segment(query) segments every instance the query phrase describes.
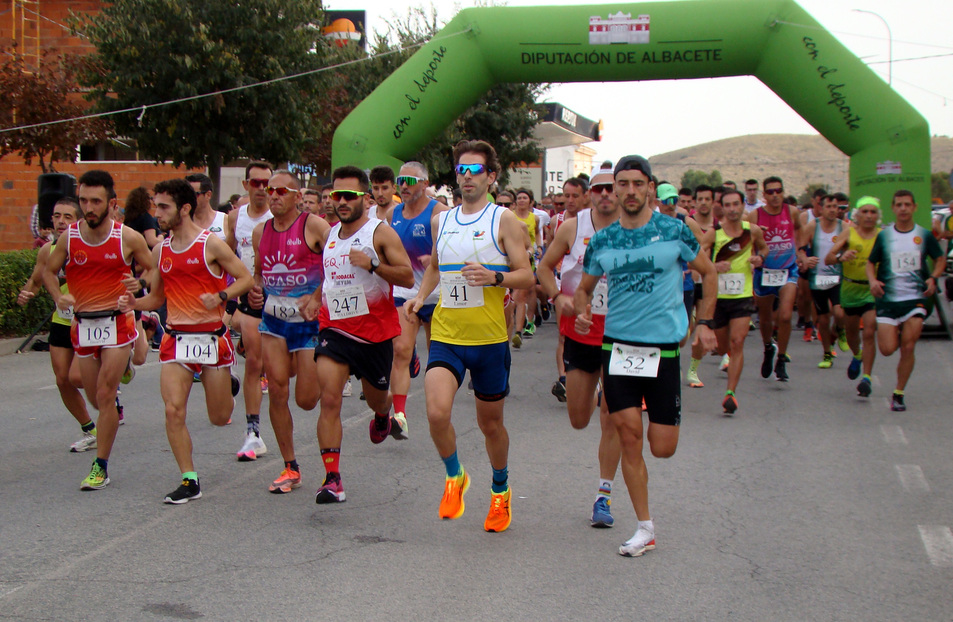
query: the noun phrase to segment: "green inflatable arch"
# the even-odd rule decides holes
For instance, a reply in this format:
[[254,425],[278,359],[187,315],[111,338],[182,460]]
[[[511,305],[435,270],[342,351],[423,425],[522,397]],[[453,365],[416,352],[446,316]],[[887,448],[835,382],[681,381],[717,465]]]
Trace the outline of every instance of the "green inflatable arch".
[[[446,27],[401,66],[343,121],[334,134],[332,149],[333,166],[352,164],[364,167],[386,164],[397,167],[416,153],[495,84],[510,82],[580,82],[672,79],[754,75],[763,82],[850,159],[850,196],[876,195],[886,208],[894,191],[902,187],[913,191],[920,205],[930,204],[930,151],[927,120],[792,0],[700,0],[696,1],[551,7],[492,7],[463,9]],[[632,102],[632,125],[666,123],[665,118],[640,119],[637,100]],[[922,224],[929,222],[929,210],[918,210]],[[640,151],[636,137],[631,151]]]

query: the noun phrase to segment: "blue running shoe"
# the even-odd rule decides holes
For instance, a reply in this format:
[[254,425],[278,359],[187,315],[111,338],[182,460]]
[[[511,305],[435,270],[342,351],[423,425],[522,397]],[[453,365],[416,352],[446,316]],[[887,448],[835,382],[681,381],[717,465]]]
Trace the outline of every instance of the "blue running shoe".
[[591,521],[591,526],[598,528],[610,528],[614,525],[614,520],[610,512],[611,501],[603,496],[599,496],[595,502],[593,507],[593,511]]
[[847,373],[848,378],[852,380],[857,378],[860,374],[862,364],[862,360],[852,357],[851,361],[848,368]]

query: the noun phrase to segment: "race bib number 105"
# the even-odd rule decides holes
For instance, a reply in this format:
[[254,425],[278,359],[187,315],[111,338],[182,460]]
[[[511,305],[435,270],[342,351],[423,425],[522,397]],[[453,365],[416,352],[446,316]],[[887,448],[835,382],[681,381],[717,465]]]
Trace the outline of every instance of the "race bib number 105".
[[95,347],[117,345],[116,317],[106,317],[95,319],[83,319],[78,322],[78,339],[80,347]]

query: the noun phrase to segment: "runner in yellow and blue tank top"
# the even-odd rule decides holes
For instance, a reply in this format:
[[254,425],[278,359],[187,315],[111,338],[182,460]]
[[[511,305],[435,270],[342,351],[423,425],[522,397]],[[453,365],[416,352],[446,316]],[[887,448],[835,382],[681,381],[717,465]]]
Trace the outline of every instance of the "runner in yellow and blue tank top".
[[[871,374],[876,354],[876,335],[877,327],[874,300],[866,272],[867,261],[879,232],[880,202],[876,197],[865,196],[858,200],[855,212],[855,226],[849,228],[847,236],[842,236],[828,252],[827,263],[841,263],[842,277],[840,288],[840,301],[845,314],[845,324],[846,338],[853,355],[847,371],[848,378],[854,380],[860,375],[862,366],[863,375],[857,387],[858,395],[868,397],[872,392]],[[863,325],[861,338],[861,321]]]
[[[630,498],[639,522],[637,532],[618,549],[621,556],[638,556],[655,547],[655,533],[648,506],[646,465],[642,456],[642,438],[648,438],[654,457],[670,457],[676,451],[681,413],[678,343],[688,330],[688,319],[681,296],[683,276],[680,259],[703,275],[703,299],[700,307],[697,337],[707,351],[713,349],[716,340],[711,328],[717,283],[716,271],[691,230],[682,222],[652,211],[648,204],[655,191],[649,162],[640,156],[625,156],[614,169],[614,193],[621,207],[620,220],[593,234],[584,256],[584,272],[573,298],[577,332],[585,334],[593,324],[592,295],[601,276],[607,275],[608,291],[602,359],[604,395],[612,421],[621,434],[623,468]],[[649,432],[643,435],[642,409],[643,398],[649,414]]]
[[433,315],[431,344],[425,382],[431,436],[446,469],[445,487],[438,513],[442,519],[456,519],[465,512],[463,497],[471,482],[458,458],[455,432],[451,422],[453,400],[466,372],[472,377],[478,424],[486,439],[486,447],[493,473],[490,507],[484,526],[485,531],[498,532],[506,530],[511,520],[511,493],[508,481],[508,434],[503,423],[504,400],[509,391],[510,356],[504,313],[505,288],[526,289],[535,282],[523,241],[520,224],[511,211],[486,201],[487,190],[497,177],[501,168],[495,151],[487,142],[464,140],[454,147],[457,181],[463,197],[462,205],[440,214],[434,230],[434,248],[417,295],[405,304],[405,312],[415,313],[423,307],[427,296],[439,286],[440,298]]
[[707,236],[712,239],[712,260],[718,273],[718,294],[713,320],[719,354],[729,354],[727,389],[722,404],[725,413],[732,414],[738,409],[738,402],[735,394],[744,364],[743,346],[750,327],[750,316],[754,312],[753,295],[753,270],[762,265],[764,257],[768,251],[761,228],[744,220],[744,197],[738,190],[728,190],[722,195],[723,215],[720,228],[710,230]]
[[[914,348],[922,330],[923,321],[927,314],[926,307],[927,301],[936,291],[936,280],[945,270],[946,258],[931,231],[913,222],[917,206],[911,191],[899,189],[893,196],[892,206],[896,219],[894,224],[883,229],[878,235],[868,259],[866,270],[876,304],[878,332],[877,339],[881,354],[888,357],[899,348],[900,356],[897,371],[897,383],[892,398],[892,411],[905,411],[904,390],[914,367]],[[931,258],[934,264],[931,272],[927,262]]]

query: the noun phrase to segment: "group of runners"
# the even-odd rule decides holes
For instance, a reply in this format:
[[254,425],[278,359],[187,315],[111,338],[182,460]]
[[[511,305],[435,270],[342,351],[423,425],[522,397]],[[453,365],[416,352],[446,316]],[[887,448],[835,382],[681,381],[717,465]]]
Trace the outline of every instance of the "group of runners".
[[[875,340],[885,355],[901,349],[893,408],[900,411],[925,310],[946,261],[933,234],[912,221],[916,206],[910,192],[898,191],[892,201],[896,223],[879,230],[879,204],[871,196],[858,199],[853,221],[840,220],[835,197],[822,196],[813,218],[782,202],[783,183],[774,176],[760,184],[764,202],[757,201],[757,191],[701,186],[689,193],[656,181],[647,160],[631,155],[567,182],[551,220],[535,213],[531,191],[490,193],[500,173],[500,163],[490,143],[468,139],[452,151],[461,203],[450,208],[428,195],[429,173],[423,164],[409,161],[398,169],[343,166],[333,171],[326,197],[302,188],[298,176],[259,161],[247,164],[244,182],[249,202],[225,216],[210,210],[211,181],[203,175],[160,182],[153,190],[156,221],[166,235],[151,248],[143,235],[119,223],[113,180],[106,171],[88,171],[79,180],[78,200],[62,199],[52,213],[57,239],[41,250],[34,275],[20,294],[25,305],[43,284],[55,300],[58,318],[51,333],[51,360],[62,400],[84,432],[73,451],[98,451],[82,490],[98,490],[109,484],[108,462],[119,421],[116,398],[118,384],[134,369],[133,348],[142,329],[135,316],[165,307],[160,380],[169,443],[181,474],[181,484],[163,500],[178,505],[202,496],[185,415],[194,380],[202,382],[209,421],[220,426],[230,423],[240,382],[229,373],[237,353],[229,326],[237,328],[245,361],[243,389],[246,427],[237,459],[250,462],[268,451],[260,435],[263,378],[267,379],[269,418],[284,466],[268,490],[287,494],[303,484],[294,448],[291,391],[300,410],[319,410],[316,432],[326,475],[314,498],[317,504],[343,503],[341,407],[352,376],[360,380],[363,398],[374,413],[367,430],[373,443],[410,438],[406,402],[412,378],[421,371],[416,341],[422,326],[429,346],[424,384],[429,432],[446,471],[438,517],[451,520],[463,516],[470,477],[458,454],[452,415],[454,397],[468,372],[492,473],[486,531],[506,531],[512,518],[504,403],[510,389],[511,350],[553,306],[559,326],[556,394],[575,429],[586,428],[594,411],[600,411],[599,482],[591,517],[593,527],[612,527],[611,490],[619,465],[638,521],[634,535],[620,546],[619,554],[636,557],[655,547],[655,530],[648,504],[644,439],[655,457],[667,458],[676,452],[681,414],[680,350],[694,334],[688,385],[702,388],[697,364],[709,352],[723,355],[728,378],[723,410],[735,413],[745,337],[756,312],[765,349],[762,376],[787,381],[787,349],[800,274],[805,274],[828,367],[833,336],[842,334],[853,354],[847,375],[863,376],[857,392],[869,396]],[[86,402],[100,413],[93,424]]]

